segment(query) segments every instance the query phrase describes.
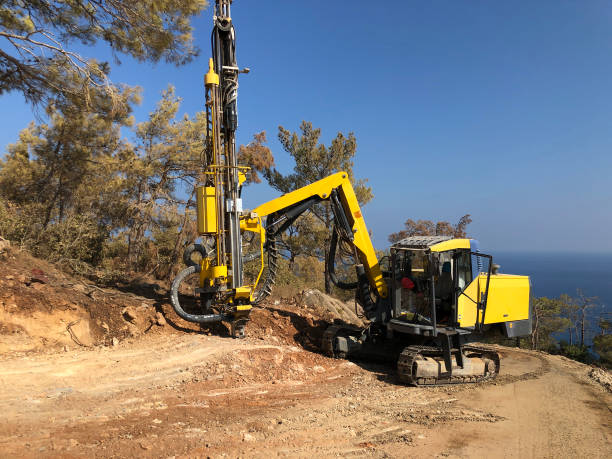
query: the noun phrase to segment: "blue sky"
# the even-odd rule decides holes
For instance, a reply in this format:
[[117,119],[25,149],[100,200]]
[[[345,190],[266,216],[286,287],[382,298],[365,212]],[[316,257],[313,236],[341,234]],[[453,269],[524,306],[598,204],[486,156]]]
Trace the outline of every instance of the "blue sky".
[[[384,3],[360,1],[269,1],[235,0],[232,11],[237,33],[237,63],[251,68],[251,74],[240,77],[238,142],[247,143],[254,132],[266,130],[279,169],[288,172],[293,165],[276,140],[279,125],[295,131],[304,118],[322,129],[325,144],[339,132],[354,131],[358,144],[355,166],[356,176],[368,178],[375,197],[363,210],[377,248],[386,248],[388,234],[401,228],[406,218],[456,221],[464,213],[473,214],[469,234],[479,239],[483,248],[490,251],[537,251],[612,252],[612,154],[612,3],[604,1],[528,1],[506,2],[464,1],[397,1]],[[194,21],[201,56],[188,66],[142,64],[123,57],[121,67],[113,64],[112,81],[143,86],[144,103],[134,111],[138,121],[144,120],[159,98],[160,92],[171,82],[184,100],[182,111],[192,114],[203,108],[203,79],[210,51],[211,10]],[[18,94],[2,96],[0,147],[14,141],[33,115]],[[248,208],[276,196],[276,192],[261,184],[244,191]],[[99,45],[89,55],[110,58],[108,51]]]

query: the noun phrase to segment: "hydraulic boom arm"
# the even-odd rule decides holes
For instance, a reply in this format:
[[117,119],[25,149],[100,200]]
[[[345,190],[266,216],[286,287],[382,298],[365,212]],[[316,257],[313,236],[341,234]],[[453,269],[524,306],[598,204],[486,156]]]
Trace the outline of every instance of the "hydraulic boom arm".
[[[357,258],[360,262],[358,270],[362,267],[372,290],[379,296],[385,298],[387,294],[387,286],[383,278],[381,269],[353,188],[346,172],[339,172],[323,179],[263,204],[253,210],[253,217],[274,216],[272,220],[268,220],[267,232],[281,232],[303,213],[316,203],[329,200],[335,217],[335,225],[340,232],[353,243],[356,250]],[[334,260],[327,260],[333,264]],[[332,244],[335,239],[332,235]]]

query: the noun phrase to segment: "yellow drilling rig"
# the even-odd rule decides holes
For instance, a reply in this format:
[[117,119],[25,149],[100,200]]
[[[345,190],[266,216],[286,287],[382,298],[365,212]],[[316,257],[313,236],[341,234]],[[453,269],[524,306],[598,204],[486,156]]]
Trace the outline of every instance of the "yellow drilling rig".
[[[339,358],[382,358],[396,362],[400,381],[416,385],[433,385],[472,382],[493,378],[499,373],[500,359],[496,352],[470,344],[484,333],[497,330],[510,339],[531,334],[530,282],[527,276],[494,273],[492,257],[480,252],[477,241],[439,236],[419,236],[406,238],[391,246],[387,257],[378,260],[348,174],[342,171],[247,211],[242,209],[241,190],[249,168],[237,164],[235,137],[237,126],[237,94],[239,74],[249,72],[237,66],[235,51],[235,32],[231,17],[231,0],[216,0],[213,22],[212,45],[213,54],[205,77],[206,109],[208,119],[206,151],[202,183],[196,188],[197,206],[197,227],[203,243],[190,245],[183,254],[187,268],[180,272],[172,284],[171,301],[177,314],[185,320],[198,323],[229,322],[233,337],[243,338],[252,307],[270,294],[276,273],[281,236],[297,218],[316,204],[327,203],[333,211],[334,219],[327,263],[333,284],[343,289],[353,290],[368,322],[364,329],[332,324],[323,335],[322,350],[328,355]],[[335,264],[337,250],[353,258],[357,281],[349,282],[337,279]],[[193,291],[198,303],[197,310],[188,312],[181,303],[180,289],[185,280],[198,276],[198,285]],[[257,253],[243,254],[243,236],[247,234],[256,235],[259,246]],[[245,284],[244,265],[249,260],[259,260],[257,273]],[[201,261],[197,263],[191,259],[194,252],[201,253]]]

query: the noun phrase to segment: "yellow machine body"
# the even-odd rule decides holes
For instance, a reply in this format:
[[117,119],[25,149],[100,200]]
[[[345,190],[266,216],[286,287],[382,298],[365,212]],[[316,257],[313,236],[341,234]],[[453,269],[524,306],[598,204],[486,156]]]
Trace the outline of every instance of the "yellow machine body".
[[228,271],[226,265],[213,265],[211,259],[207,257],[203,257],[200,264],[200,287],[208,287],[212,286],[214,281],[218,280],[224,283],[227,278]]
[[[215,187],[207,187],[201,186],[196,188],[196,204],[197,226],[199,235],[212,235],[218,233],[217,216],[217,197],[215,193]],[[256,280],[253,285],[240,286],[234,289],[232,298],[228,301],[232,303],[237,300],[243,301],[252,299],[252,294],[256,287],[263,272],[264,266],[264,257],[265,229],[256,213],[251,213],[243,217],[240,221],[240,229],[244,232],[252,232],[260,235],[261,267]],[[201,288],[211,287],[216,283],[227,283],[228,277],[228,267],[224,265],[215,265],[214,258],[203,257],[200,263],[200,279],[199,284]],[[240,305],[237,310],[244,311],[251,309],[251,305]],[[240,184],[247,180],[244,172],[240,172]],[[248,168],[242,167],[246,171]]]
[[213,59],[209,57],[209,70],[205,75],[205,86],[211,86],[213,85],[218,86],[220,81],[219,80],[219,76],[214,70],[214,66]]
[[457,239],[452,239],[445,241],[432,245],[429,249],[433,252],[443,252],[451,250],[464,249],[470,249],[471,245],[470,239],[462,238]]
[[215,187],[209,186],[200,186],[196,188],[196,198],[197,230],[199,235],[214,234],[217,232],[217,198],[215,192]]
[[[489,280],[489,288],[487,297],[484,321],[484,325],[499,323],[519,321],[529,319],[530,305],[530,282],[528,276],[501,274],[492,274]],[[461,327],[472,327],[482,320],[481,314],[478,310],[474,301],[479,302],[483,299],[486,290],[487,274],[481,273],[468,285],[458,299],[457,310],[457,318]]]

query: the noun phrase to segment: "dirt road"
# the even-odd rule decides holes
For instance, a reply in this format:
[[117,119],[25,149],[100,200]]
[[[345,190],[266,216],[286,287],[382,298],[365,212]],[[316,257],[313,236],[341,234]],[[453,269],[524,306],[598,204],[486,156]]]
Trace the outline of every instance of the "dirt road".
[[192,333],[146,336],[111,347],[5,358],[0,361],[0,454],[4,457],[126,457],[130,456],[167,457],[371,456],[376,457],[608,457],[611,427],[611,395],[587,378],[588,367],[559,357],[505,349],[502,368],[498,382],[474,386],[420,389],[397,385],[391,368],[374,365],[362,366],[332,359],[270,339],[254,337],[241,341]]

